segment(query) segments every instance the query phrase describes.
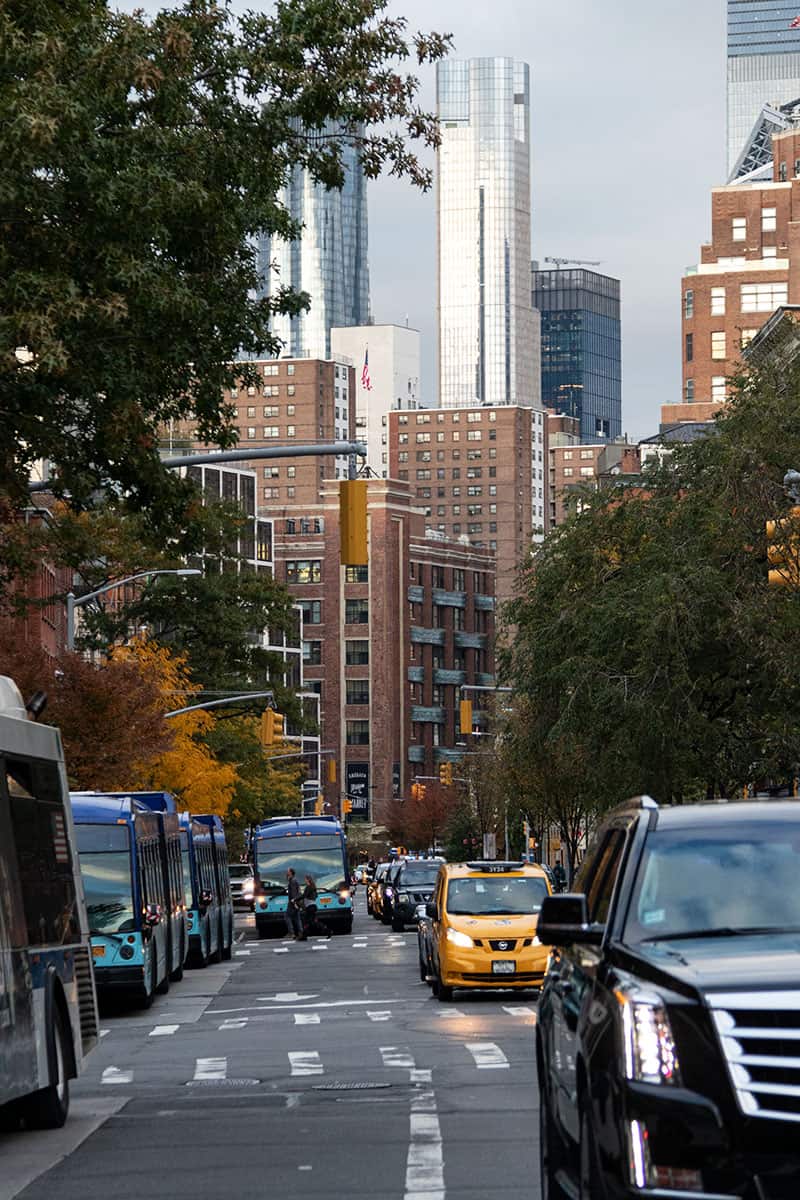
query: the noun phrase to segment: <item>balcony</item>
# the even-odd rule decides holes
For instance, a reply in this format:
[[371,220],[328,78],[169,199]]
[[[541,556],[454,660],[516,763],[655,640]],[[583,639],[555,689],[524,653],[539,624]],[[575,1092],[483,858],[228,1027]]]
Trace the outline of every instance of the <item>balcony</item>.
[[413,665],[408,667],[407,676],[408,681],[414,683],[424,683],[424,667]]
[[411,705],[411,722],[426,723],[444,724],[445,720],[445,709],[441,706],[433,706]]
[[477,672],[475,678],[475,683],[484,687],[496,687],[496,677],[492,674]]
[[414,763],[425,763],[425,750],[424,746],[416,745],[410,745],[408,748],[407,757],[408,761]]
[[442,646],[445,644],[445,630],[436,628],[426,628],[411,626],[411,639],[412,643]]
[[461,608],[466,608],[466,593],[461,591],[448,591],[443,589],[433,588],[433,602],[435,605]]
[[434,684],[459,685],[465,682],[466,674],[465,670],[456,669],[434,668],[433,679]]
[[407,598],[410,603],[423,603],[424,599],[424,587],[417,585],[411,585],[408,587]]
[[476,610],[487,611],[494,611],[495,607],[495,601],[494,597],[476,593],[473,598],[474,602],[474,606]]
[[[465,648],[482,649],[486,646],[487,640],[487,635],[482,633],[478,633],[456,630],[454,633],[454,645],[458,648]],[[413,629],[412,631],[412,641],[413,639]]]

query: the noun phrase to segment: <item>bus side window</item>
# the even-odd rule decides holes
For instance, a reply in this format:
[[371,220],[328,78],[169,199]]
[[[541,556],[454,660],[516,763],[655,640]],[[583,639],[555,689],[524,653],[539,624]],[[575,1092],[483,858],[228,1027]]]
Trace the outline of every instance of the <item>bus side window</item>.
[[63,944],[79,941],[80,935],[75,899],[73,871],[58,768],[55,763],[9,757],[5,760],[5,784],[7,788],[29,941],[30,945]]

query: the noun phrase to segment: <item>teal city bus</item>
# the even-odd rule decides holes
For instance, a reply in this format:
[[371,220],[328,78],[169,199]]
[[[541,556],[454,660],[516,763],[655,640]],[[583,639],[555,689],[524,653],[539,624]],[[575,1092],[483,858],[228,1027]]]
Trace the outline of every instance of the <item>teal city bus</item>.
[[256,878],[255,917],[259,937],[264,938],[284,932],[286,928],[287,888],[287,869],[292,867],[302,889],[306,874],[313,876],[318,892],[318,914],[335,933],[352,931],[353,910],[349,879],[345,833],[337,817],[321,816],[301,818],[288,817],[273,818],[262,823],[256,828],[251,841],[251,853]]
[[[174,878],[164,867],[164,828],[160,813],[154,812],[133,794],[73,793],[71,799],[92,944],[92,951],[98,992],[125,992],[145,1007],[151,1006],[155,994],[169,991],[171,967],[170,919],[176,900],[182,905],[183,891],[179,872]],[[179,864],[179,841],[176,835],[175,841]]]
[[0,1125],[55,1128],[63,1125],[69,1109],[69,1080],[80,1073],[86,1055],[98,1039],[98,1018],[92,970],[89,930],[74,835],[59,730],[28,720],[21,694],[10,679],[0,676]]
[[202,968],[210,963],[231,959],[234,934],[233,903],[230,888],[226,843],[222,819],[214,815],[194,815],[184,811],[179,816],[182,865],[189,934],[189,965]]

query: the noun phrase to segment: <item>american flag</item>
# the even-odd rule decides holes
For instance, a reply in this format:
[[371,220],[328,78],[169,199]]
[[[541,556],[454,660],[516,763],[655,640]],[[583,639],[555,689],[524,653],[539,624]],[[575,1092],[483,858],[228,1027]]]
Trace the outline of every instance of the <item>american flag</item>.
[[361,377],[361,384],[364,389],[368,391],[372,390],[371,380],[370,376],[368,360],[368,348],[365,348],[365,357]]
[[790,23],[789,28],[794,29],[800,28],[800,14]]

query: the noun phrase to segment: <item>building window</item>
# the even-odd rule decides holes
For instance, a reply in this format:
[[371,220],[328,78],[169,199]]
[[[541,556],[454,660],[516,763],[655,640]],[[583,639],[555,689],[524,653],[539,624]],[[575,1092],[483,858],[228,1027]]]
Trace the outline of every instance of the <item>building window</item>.
[[573,477],[574,472],[572,467],[567,467],[563,469],[563,475],[566,477]]
[[453,589],[456,591],[465,591],[465,571],[462,569],[454,568],[453,575]]
[[482,430],[469,430],[467,433],[467,441],[482,441]]
[[416,451],[416,462],[431,462],[431,450],[425,450],[423,451]]
[[481,421],[483,414],[479,412],[467,412],[467,423],[476,423]]
[[431,434],[427,431],[422,432],[416,432],[415,439],[418,444],[423,443],[430,443],[431,439]]
[[369,745],[369,720],[346,720],[346,745]]
[[741,312],[772,312],[778,307],[787,303],[788,291],[788,285],[787,281],[746,284],[741,284]]
[[368,568],[365,564],[359,566],[346,566],[346,572],[345,579],[347,583],[368,583]]
[[726,335],[725,331],[716,331],[711,333],[711,356],[712,360],[724,360],[726,357]]
[[299,607],[301,608],[304,625],[320,624],[322,620],[321,600],[303,600],[299,602]]
[[255,440],[256,436],[256,431],[255,427],[247,427],[246,436],[248,440]]
[[431,469],[418,469],[416,472],[416,476],[417,480],[431,480]]
[[280,431],[278,426],[264,426],[262,432],[263,439],[276,439],[279,437]]
[[287,364],[287,374],[292,377],[295,373],[295,368],[294,364]]
[[288,384],[287,387],[287,396],[294,396],[296,392],[295,384]]
[[[777,227],[777,211],[775,207],[769,207],[767,208],[762,208],[761,219],[762,233],[771,232],[775,232]],[[784,182],[785,180],[785,164],[783,164],[784,170]]]
[[778,174],[779,182],[787,182],[787,166],[786,162],[780,162]]
[[280,488],[276,487],[263,487],[263,499],[267,500],[280,499]]
[[404,463],[408,462],[409,455],[407,451],[400,451],[398,454],[398,461]]
[[247,414],[246,414],[248,418],[255,418],[256,412],[255,406],[248,406],[247,409]]
[[274,418],[279,416],[279,410],[278,406],[263,406],[263,418]]
[[321,582],[321,560],[286,560],[286,584],[308,584]]
[[580,452],[580,458],[583,460],[594,459],[594,454],[591,449],[582,449]]
[[287,425],[287,437],[295,437],[296,433],[296,429],[295,425]]
[[684,387],[684,397],[686,402],[689,403],[693,402],[695,398],[695,383],[694,379],[686,379]]
[[276,466],[264,466],[262,470],[263,476],[265,478],[279,478],[280,472],[280,468]]
[[366,705],[369,704],[369,680],[365,678],[363,679],[350,679],[346,680],[346,704]]
[[369,620],[369,614],[368,601],[366,598],[360,599],[351,599],[349,598],[345,600],[345,624],[368,624]]
[[725,287],[712,287],[710,295],[710,309],[711,315],[724,315],[726,308],[726,291]]
[[369,665],[369,644],[368,640],[361,640],[347,639],[345,643],[346,651],[346,665]]
[[693,361],[693,334],[688,332],[685,336],[685,361],[688,363]]
[[461,516],[461,508],[460,504],[455,504],[452,509],[453,516]]
[[581,476],[586,477],[594,475],[594,468],[589,466],[585,466],[580,468],[580,472]]
[[724,401],[726,398],[726,378],[723,376],[712,377],[711,385],[711,391],[712,401]]
[[762,259],[770,259],[777,258],[777,246],[764,246],[762,249]]
[[432,587],[443,589],[445,586],[445,582],[444,567],[437,565],[433,565],[431,569],[431,581]]
[[759,330],[750,328],[752,329],[741,329],[741,348],[744,349],[753,339]]
[[746,217],[734,217],[732,220],[732,240],[735,242],[742,242],[746,240],[747,233],[746,226]]
[[684,294],[684,315],[686,319],[693,317],[694,305],[694,295],[693,290],[687,289]]
[[302,646],[303,660],[306,665],[321,665],[322,659],[322,641],[318,640],[303,640]]

